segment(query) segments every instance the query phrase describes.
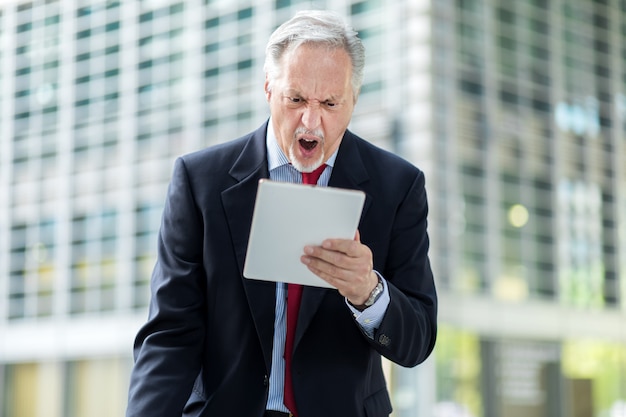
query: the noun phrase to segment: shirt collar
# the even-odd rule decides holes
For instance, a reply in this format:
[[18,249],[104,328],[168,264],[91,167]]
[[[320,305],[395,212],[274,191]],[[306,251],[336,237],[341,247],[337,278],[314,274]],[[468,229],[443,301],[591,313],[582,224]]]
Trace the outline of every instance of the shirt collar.
[[[268,124],[266,140],[266,144],[268,159],[268,168],[270,171],[281,166],[289,164],[289,160],[280,147],[274,132],[271,118],[270,117]],[[333,168],[337,155],[338,149],[327,160],[325,164]]]

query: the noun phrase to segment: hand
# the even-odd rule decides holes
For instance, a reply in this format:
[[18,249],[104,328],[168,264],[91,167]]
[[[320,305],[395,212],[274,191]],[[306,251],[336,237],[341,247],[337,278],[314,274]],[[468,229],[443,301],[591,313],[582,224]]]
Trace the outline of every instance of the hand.
[[365,245],[360,242],[360,235],[357,230],[354,240],[344,239],[328,239],[322,242],[322,246],[306,246],[301,260],[311,271],[322,279],[338,289],[339,293],[346,297],[350,303],[356,306],[364,304],[379,281],[373,269],[373,256],[371,250]]

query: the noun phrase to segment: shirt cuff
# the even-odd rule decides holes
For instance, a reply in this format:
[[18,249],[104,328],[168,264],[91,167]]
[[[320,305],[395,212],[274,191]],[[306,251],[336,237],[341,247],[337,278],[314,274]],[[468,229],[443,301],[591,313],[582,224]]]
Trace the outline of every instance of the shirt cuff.
[[350,309],[354,318],[363,331],[369,338],[373,338],[375,330],[379,327],[381,323],[390,301],[390,297],[386,280],[376,271],[374,271],[379,277],[383,285],[383,291],[376,301],[369,307],[361,311],[360,311],[350,304],[346,298],[345,300],[346,304]]

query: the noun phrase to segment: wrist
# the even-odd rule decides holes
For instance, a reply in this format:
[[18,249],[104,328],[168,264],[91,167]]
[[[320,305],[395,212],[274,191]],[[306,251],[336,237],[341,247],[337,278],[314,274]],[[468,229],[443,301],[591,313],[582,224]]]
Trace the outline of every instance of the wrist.
[[379,299],[384,290],[384,286],[382,280],[378,274],[371,272],[375,274],[377,280],[376,284],[368,296],[362,304],[356,304],[349,302],[357,309],[362,311],[371,306]]

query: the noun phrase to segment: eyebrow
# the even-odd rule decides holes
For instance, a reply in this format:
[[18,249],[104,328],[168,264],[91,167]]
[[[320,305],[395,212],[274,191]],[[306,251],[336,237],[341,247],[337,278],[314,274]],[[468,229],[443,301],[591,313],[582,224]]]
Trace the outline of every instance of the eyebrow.
[[[290,96],[297,96],[304,99],[309,100],[303,96],[298,90],[292,89],[287,89],[284,93]],[[340,98],[334,95],[331,95],[330,97],[320,101],[321,102],[336,101],[340,101]]]

